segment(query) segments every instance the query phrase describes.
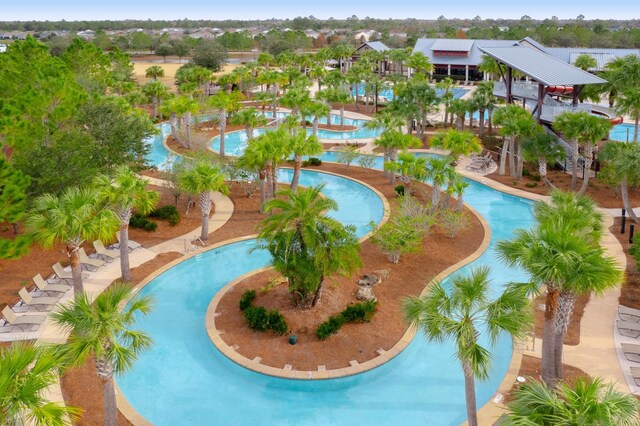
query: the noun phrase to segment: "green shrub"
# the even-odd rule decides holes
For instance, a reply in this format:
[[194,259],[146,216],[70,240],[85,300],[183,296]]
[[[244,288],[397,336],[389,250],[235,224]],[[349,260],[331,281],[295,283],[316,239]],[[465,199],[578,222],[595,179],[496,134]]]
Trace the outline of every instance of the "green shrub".
[[243,310],[243,314],[250,328],[254,330],[262,332],[270,330],[279,335],[283,335],[287,333],[289,329],[285,319],[277,310],[268,311],[263,307],[258,307],[250,306]]
[[374,315],[376,310],[377,305],[377,301],[367,301],[348,305],[346,309],[342,311],[341,314],[345,321],[350,323],[357,322],[370,322]]
[[394,192],[399,195],[402,196],[405,194],[405,189],[404,185],[398,185],[394,187]]
[[530,188],[534,188],[538,186],[539,185],[535,182],[528,182],[530,183],[525,183],[525,187]]
[[535,182],[540,182],[542,179],[540,175],[538,174],[531,174],[529,178]]
[[243,314],[250,328],[254,330],[263,332],[267,330],[268,320],[267,316],[268,312],[264,307],[258,307],[250,306],[243,311]]
[[149,220],[144,216],[137,214],[133,214],[128,225],[133,228],[143,229],[143,230],[151,232],[157,230],[157,224]]
[[319,166],[323,163],[322,162],[319,158],[313,157],[311,157],[307,160],[303,161],[303,166]]
[[634,240],[633,244],[629,247],[629,252],[636,262],[637,265],[640,265],[640,238],[638,238],[634,236]]
[[174,205],[166,205],[153,210],[148,216],[153,217],[160,219],[167,220],[171,226],[176,226],[180,221],[180,215],[176,206]]
[[240,299],[239,306],[240,310],[244,311],[246,309],[250,307],[253,301],[256,297],[256,291],[254,290],[246,290],[242,295]]
[[316,331],[316,335],[319,340],[325,340],[333,334],[337,333],[337,331],[345,324],[345,320],[341,313],[336,316],[330,316],[328,320],[322,323],[317,327]]

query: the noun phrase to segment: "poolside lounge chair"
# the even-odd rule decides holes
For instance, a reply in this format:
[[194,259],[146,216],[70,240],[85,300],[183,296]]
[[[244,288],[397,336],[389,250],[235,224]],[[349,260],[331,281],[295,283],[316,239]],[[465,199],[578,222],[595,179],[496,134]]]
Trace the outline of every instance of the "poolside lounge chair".
[[[69,284],[71,284],[73,279],[71,271],[66,271],[59,262],[52,266],[52,270],[53,269],[55,274],[60,280],[64,280],[65,281]],[[88,274],[84,273],[82,273],[82,275],[83,279],[88,277]]]
[[621,343],[622,350],[627,360],[634,362],[640,362],[640,344],[626,343]]
[[22,301],[26,306],[30,307],[34,307],[38,310],[49,310],[55,306],[58,302],[60,298],[54,297],[34,297],[23,287],[18,293],[22,299]]
[[9,306],[5,306],[2,312],[6,322],[13,328],[18,328],[23,331],[30,331],[26,328],[33,328],[35,325],[36,329],[45,321],[46,317],[45,315],[27,315],[17,316],[13,310]]
[[105,248],[101,240],[97,240],[92,243],[99,257],[108,262],[110,262],[120,256],[119,250],[109,249]]
[[[130,252],[138,248],[142,247],[142,245],[132,240],[128,240],[128,246],[129,252]],[[120,241],[120,236],[118,232],[117,234],[118,241],[118,245]]]
[[85,248],[79,248],[78,252],[80,260],[82,266],[86,268],[86,269],[93,268],[94,271],[107,263],[103,260],[89,258],[84,249]]
[[640,336],[640,323],[625,321],[617,320],[616,323],[618,329],[621,335],[636,338]]
[[625,321],[636,322],[640,322],[640,310],[638,309],[630,308],[619,304],[618,310],[618,314],[621,320]]
[[640,367],[630,367],[631,373],[636,385],[640,386]]
[[32,279],[36,286],[38,290],[44,293],[65,293],[71,288],[69,285],[59,284],[50,284],[45,280],[43,278],[40,274],[38,274],[32,278]]

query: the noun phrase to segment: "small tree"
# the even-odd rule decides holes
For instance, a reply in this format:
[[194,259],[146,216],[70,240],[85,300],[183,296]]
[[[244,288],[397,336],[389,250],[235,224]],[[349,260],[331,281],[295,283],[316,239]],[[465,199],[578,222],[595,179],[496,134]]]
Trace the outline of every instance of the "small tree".
[[386,254],[390,262],[396,264],[398,263],[402,254],[421,252],[424,233],[421,227],[417,226],[416,219],[406,216],[396,218],[390,220],[374,232],[372,241],[379,246],[382,252]]
[[336,162],[343,164],[348,168],[351,164],[353,162],[358,159],[360,155],[358,151],[358,145],[347,145],[339,150],[337,155]]
[[470,225],[470,220],[466,212],[455,209],[446,208],[440,210],[437,220],[437,222],[446,232],[449,238],[455,238],[460,231],[467,229]]
[[437,148],[449,151],[454,163],[458,162],[460,155],[468,156],[473,153],[479,153],[482,151],[483,147],[480,141],[473,133],[464,131],[459,131],[452,129],[438,133],[430,139],[430,147]]

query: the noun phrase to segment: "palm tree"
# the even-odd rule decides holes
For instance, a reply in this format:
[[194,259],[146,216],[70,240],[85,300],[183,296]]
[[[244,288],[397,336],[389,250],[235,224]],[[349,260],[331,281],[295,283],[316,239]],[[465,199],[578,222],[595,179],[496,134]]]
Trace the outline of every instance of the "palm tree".
[[78,251],[84,241],[98,239],[111,240],[118,227],[119,220],[116,215],[110,210],[101,205],[98,192],[92,188],[69,188],[61,195],[44,194],[34,201],[31,212],[26,215],[25,224],[27,231],[33,236],[34,240],[46,248],[51,248],[57,240],[65,243],[71,266],[75,296],[84,292],[81,267]]
[[597,63],[596,59],[592,56],[588,54],[581,54],[575,59],[574,66],[583,70],[584,72],[597,67]]
[[603,173],[619,186],[624,208],[634,222],[639,223],[638,218],[634,212],[629,196],[629,187],[636,187],[640,182],[640,145],[633,143],[609,142],[604,147],[600,155],[600,159],[606,164],[601,173]]
[[391,162],[384,164],[385,169],[389,170],[393,173],[400,173],[400,180],[405,188],[404,195],[411,195],[411,186],[412,180],[423,181],[427,176],[427,157],[422,156],[418,157],[408,151],[404,151],[399,154],[397,162]]
[[501,424],[508,426],[526,425],[557,426],[590,425],[603,425],[632,426],[637,424],[640,413],[640,405],[637,399],[632,395],[619,392],[610,384],[605,386],[602,378],[578,378],[572,386],[563,382],[555,391],[543,383],[536,381],[524,384],[514,393],[512,401],[507,404],[508,416]]
[[180,178],[180,182],[185,191],[191,194],[200,196],[200,212],[202,219],[202,230],[200,233],[200,239],[205,242],[209,236],[209,216],[213,203],[211,200],[211,192],[217,191],[227,195],[229,192],[229,188],[224,181],[224,176],[218,167],[205,160],[197,160],[193,166],[184,171]]
[[436,133],[430,140],[431,147],[449,151],[454,163],[457,163],[461,155],[468,156],[474,153],[479,153],[482,151],[483,147],[479,139],[471,132],[449,129],[449,130]]
[[165,73],[163,68],[162,67],[157,65],[153,65],[153,66],[148,67],[145,72],[145,76],[148,77],[153,78],[151,79],[155,81],[160,77],[164,77]]
[[432,190],[432,208],[437,209],[441,196],[441,189],[444,185],[446,183],[454,179],[456,175],[455,169],[452,165],[452,161],[451,157],[434,157],[429,159],[427,170],[427,178],[431,180]]
[[449,106],[454,98],[452,91],[454,84],[453,80],[449,77],[446,78],[437,83],[436,82],[436,86],[440,91],[440,97],[445,107],[444,123],[448,122]]
[[190,131],[191,127],[192,115],[198,113],[199,107],[197,101],[188,96],[181,96],[174,99],[176,100],[170,105],[175,109],[176,114],[180,116],[181,125],[179,126],[185,131],[186,143],[186,148],[191,149],[190,141],[191,143]]
[[346,227],[327,215],[338,208],[335,201],[320,194],[324,186],[301,188],[296,192],[287,189],[280,192],[281,198],[276,198],[266,203],[266,212],[278,211],[263,220],[259,235],[260,247],[268,249],[272,256],[272,264],[276,270],[288,278],[289,289],[297,306],[304,308],[315,307],[320,300],[325,278],[336,273],[348,276],[362,265],[359,255],[360,246],[353,226]]
[[153,110],[152,115],[155,120],[158,114],[158,109],[161,105],[163,100],[169,96],[169,91],[166,85],[161,82],[155,80],[145,84],[142,88],[142,92],[149,98],[151,98]]
[[[395,130],[385,130],[378,139],[374,142],[375,146],[384,148],[388,162],[395,163],[398,157],[398,152],[411,148],[417,148],[422,146],[422,142],[414,136],[402,133]],[[394,186],[396,174],[391,172],[390,177],[390,184]]]
[[58,381],[58,377],[64,365],[53,349],[48,347],[38,346],[18,341],[7,347],[0,347],[0,424],[9,426],[27,424],[60,426],[73,424],[80,418],[81,410],[75,407],[48,401],[43,395],[49,387]]
[[60,348],[61,355],[73,365],[82,365],[91,357],[95,359],[96,371],[102,382],[104,399],[104,424],[110,426],[118,426],[118,413],[113,374],[121,374],[131,369],[139,354],[150,347],[152,343],[151,338],[145,333],[131,328],[139,314],[146,315],[151,311],[152,301],[149,297],[137,297],[130,301],[121,312],[121,306],[133,296],[131,286],[119,282],[108,288],[93,301],[84,293],[72,303],[64,306],[52,314],[55,323],[71,333],[67,343]]
[[450,114],[451,120],[452,122],[455,117],[457,131],[458,130],[460,131],[464,130],[465,124],[465,118],[470,108],[470,101],[462,99],[455,99],[451,100],[447,109]]
[[496,75],[500,81],[503,72],[500,71],[504,71],[504,67],[499,64],[495,59],[487,55],[482,55],[481,61],[478,66],[478,70],[482,71],[483,73],[488,74],[490,78]]
[[456,210],[461,212],[464,206],[464,201],[463,197],[466,189],[469,185],[469,183],[463,179],[458,175],[456,175],[456,179],[453,180],[453,184],[451,185],[452,195],[455,195],[457,199]]
[[596,143],[604,138],[608,137],[611,126],[611,121],[605,118],[601,118],[586,112],[564,112],[556,117],[554,123],[554,127],[563,132],[566,137],[571,141],[572,153],[572,189],[576,189],[577,179],[577,164],[579,153],[579,145],[583,143],[584,149],[584,170],[585,170],[583,182],[579,192],[584,193],[587,189],[590,176],[590,171],[593,160],[593,153]]
[[539,174],[544,183],[550,188],[554,188],[547,176],[547,166],[550,161],[551,165],[557,161],[561,161],[565,158],[566,154],[565,150],[557,143],[556,138],[552,135],[541,130],[536,132],[531,136],[523,140],[521,144],[525,160],[529,162],[537,161],[539,166]]
[[245,131],[248,141],[252,140],[254,136],[253,133],[255,128],[263,127],[267,125],[267,120],[263,115],[259,115],[255,109],[256,108],[247,108],[249,109],[244,109],[237,112],[232,116],[231,121],[232,125],[242,125],[245,127]]
[[303,124],[306,128],[306,117],[310,116],[313,117],[312,124],[312,135],[317,136],[319,120],[320,117],[326,116],[330,114],[330,106],[323,102],[318,102],[310,101],[309,103],[303,104],[301,108],[301,112],[303,116]]
[[406,63],[408,68],[415,70],[418,76],[423,76],[425,79],[427,74],[433,72],[434,66],[429,60],[429,59],[424,53],[420,52],[414,52],[407,58]]
[[441,343],[452,342],[456,349],[456,356],[461,363],[465,378],[465,390],[468,422],[470,426],[478,426],[475,390],[475,378],[482,380],[488,378],[491,367],[491,352],[479,344],[479,338],[485,326],[492,346],[502,332],[506,332],[515,340],[523,337],[532,324],[532,313],[526,293],[517,287],[509,287],[495,300],[490,300],[491,288],[489,277],[490,271],[488,267],[481,267],[473,270],[469,276],[455,276],[451,281],[452,290],[447,291],[441,282],[437,282],[428,294],[422,298],[416,297],[407,299],[404,304],[404,310],[407,321],[421,330],[428,341]]
[[631,116],[634,120],[634,133],[633,142],[639,142],[640,126],[640,89],[636,87],[632,88],[626,88],[621,91],[615,102],[617,113]]
[[217,94],[209,98],[209,105],[218,111],[218,116],[220,135],[220,149],[219,153],[221,157],[225,157],[225,132],[227,121],[227,114],[239,109],[241,96],[240,92],[235,91],[230,93],[225,91],[219,91]]
[[496,100],[494,94],[493,95],[494,86],[493,82],[487,81],[479,83],[473,94],[472,98],[478,109],[479,115],[479,137],[484,136],[485,111],[492,110]]
[[94,184],[102,197],[118,217],[120,224],[120,258],[122,279],[128,281],[132,279],[129,261],[128,241],[128,230],[129,222],[134,210],[143,215],[150,213],[157,204],[160,197],[158,193],[147,189],[147,182],[141,179],[126,166],[121,166],[116,171],[114,176],[103,175],[96,178]]
[[322,145],[315,136],[312,135],[308,136],[306,132],[299,132],[292,135],[287,138],[287,150],[294,155],[294,173],[292,178],[291,187],[292,192],[296,192],[298,184],[303,158],[303,156],[322,154],[323,149]]
[[282,96],[280,101],[281,105],[291,109],[291,114],[295,116],[299,114],[300,110],[303,105],[311,100],[309,92],[305,87],[295,87],[290,89]]
[[[345,104],[350,103],[353,101],[349,92],[342,90],[334,88],[329,88],[315,94],[317,98],[323,99],[329,103],[336,103],[340,104],[340,125],[343,126],[344,124],[344,112]],[[330,125],[330,119],[329,122]]]
[[[511,176],[517,179],[521,178],[524,158],[518,139],[532,135],[537,129],[537,125],[535,121],[525,109],[513,104],[511,104],[496,110],[494,120],[497,125],[501,126],[500,133],[505,139],[500,157],[499,174],[504,176],[506,166],[507,154],[509,159],[510,170]],[[516,158],[518,163],[516,168]]]

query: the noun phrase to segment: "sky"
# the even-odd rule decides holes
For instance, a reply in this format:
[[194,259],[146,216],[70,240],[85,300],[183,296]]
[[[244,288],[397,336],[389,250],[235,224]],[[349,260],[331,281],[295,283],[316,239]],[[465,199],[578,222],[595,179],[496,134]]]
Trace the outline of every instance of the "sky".
[[244,0],[234,1],[212,0],[83,0],[28,0],[24,1],[8,1],[0,7],[0,21],[25,20],[97,20],[110,19],[114,20],[131,19],[211,19],[215,20],[234,19],[247,20],[251,19],[292,18],[312,15],[320,19],[332,17],[339,19],[355,15],[359,17],[435,19],[442,15],[448,18],[472,18],[476,16],[483,18],[519,18],[526,14],[535,19],[549,18],[554,15],[560,18],[574,18],[581,14],[587,19],[640,19],[640,0],[619,0],[612,2],[589,0],[456,0],[450,1],[430,0],[374,0],[366,1],[344,0]]

